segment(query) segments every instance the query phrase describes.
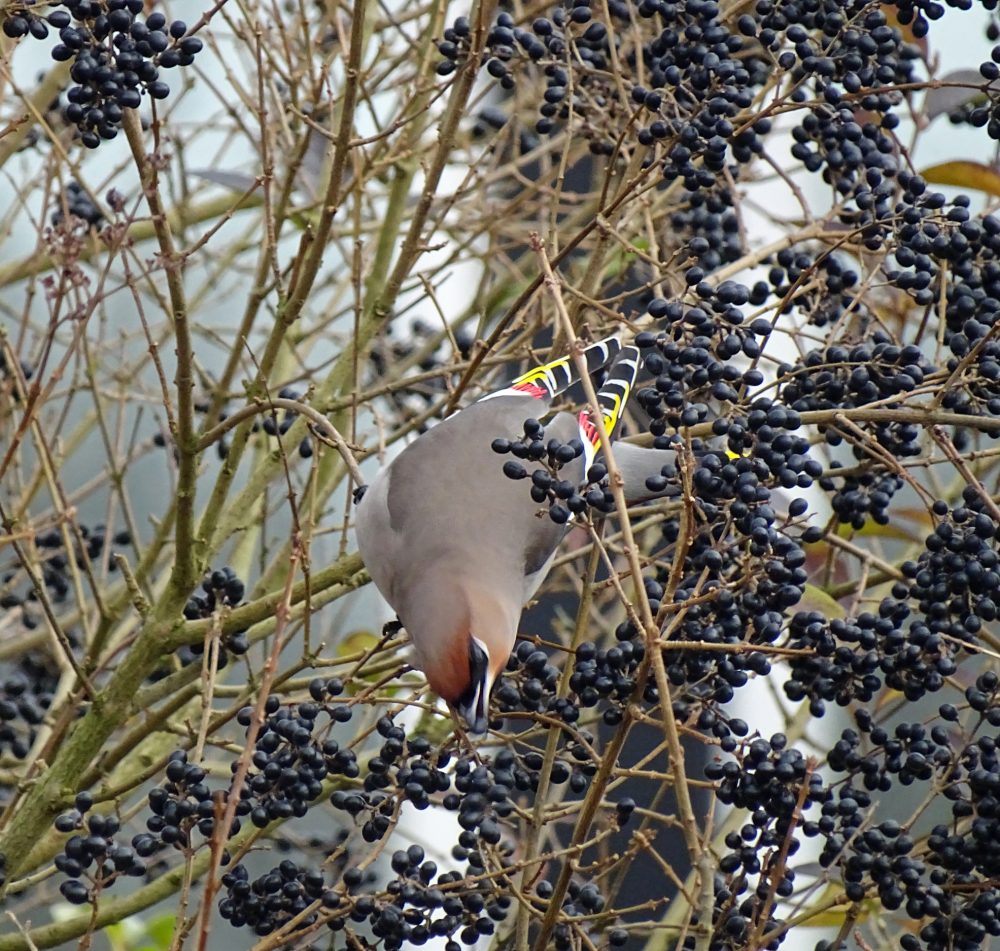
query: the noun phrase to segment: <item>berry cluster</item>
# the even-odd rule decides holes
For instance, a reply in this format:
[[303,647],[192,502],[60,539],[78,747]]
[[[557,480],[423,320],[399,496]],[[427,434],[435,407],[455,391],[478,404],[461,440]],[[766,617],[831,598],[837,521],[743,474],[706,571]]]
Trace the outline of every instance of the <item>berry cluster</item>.
[[[798,365],[781,367],[781,396],[789,407],[799,412],[859,407],[875,403],[891,407],[897,406],[937,370],[925,358],[920,348],[914,345],[900,347],[884,332],[875,330],[869,343],[860,343],[854,347],[836,346],[808,352]],[[879,444],[896,457],[916,456],[920,450],[915,443],[921,432],[915,424],[877,424],[875,431]],[[830,445],[839,445],[844,436],[835,425],[820,424],[818,428]]]
[[[269,436],[285,435],[296,420],[299,414],[286,408],[278,414],[268,414],[262,420],[254,423],[253,432],[262,431]],[[300,441],[298,452],[301,458],[311,458],[314,450],[311,438],[307,436]],[[292,387],[283,387],[279,392],[279,397],[283,399],[299,400],[302,395],[299,391]]]
[[[579,717],[580,711],[603,705],[602,720],[608,726],[616,726],[623,718],[623,711],[636,690],[636,672],[646,653],[645,647],[630,625],[622,625],[617,632],[617,643],[607,648],[598,648],[592,644],[581,644],[577,649],[569,685],[576,696],[576,705],[561,709],[561,718],[573,721]],[[652,599],[662,590],[653,579],[645,579],[646,594]]]
[[298,927],[303,929],[312,927],[318,919],[318,912],[304,913],[315,903],[327,908],[337,908],[339,897],[336,892],[326,889],[323,871],[316,869],[300,868],[293,860],[283,860],[277,868],[251,880],[244,865],[237,865],[223,875],[222,882],[227,894],[219,903],[219,913],[235,927],[251,927],[256,934],[263,936],[283,927],[294,918],[298,918]]
[[[450,948],[471,945],[506,921],[514,902],[494,875],[510,861],[512,848],[504,836],[504,825],[515,817],[514,796],[532,792],[540,786],[543,757],[534,751],[518,755],[504,749],[486,760],[463,754],[453,760],[447,751],[434,758],[429,740],[411,735],[385,715],[375,725],[382,744],[368,761],[362,789],[341,788],[332,792],[331,805],[358,820],[364,816],[360,837],[370,843],[382,838],[393,828],[398,808],[397,795],[423,810],[433,803],[456,814],[461,830],[452,855],[468,872],[441,872],[418,845],[394,851],[390,864],[395,877],[379,891],[375,874],[349,865],[350,850],[343,841],[334,849],[342,875],[331,884],[321,871],[287,860],[253,880],[244,866],[236,865],[222,879],[227,891],[220,904],[221,914],[235,925],[251,927],[259,935],[269,934],[297,918],[294,928],[309,928],[321,921],[336,932],[353,922],[367,924],[388,949],[422,944],[432,937],[451,937]],[[304,787],[302,750],[320,749],[330,773],[354,779],[360,772],[353,752],[346,758],[329,738],[320,747],[310,707],[328,709],[343,685],[317,679],[309,686],[314,702],[286,710],[271,702],[253,760],[254,767],[237,814],[247,814],[248,803],[271,795],[282,782],[286,802],[301,783],[301,801],[308,806],[312,791]],[[549,774],[551,783],[570,783],[576,793],[583,792],[596,765],[581,745],[570,743]],[[572,884],[563,907],[568,916],[586,916],[602,910],[605,900],[595,885]],[[625,798],[614,809],[618,826],[626,825],[636,804]],[[555,935],[556,947],[571,948],[570,931],[564,927]],[[537,897],[543,902],[552,892],[548,881],[537,885]],[[624,943],[625,931],[616,928],[613,947]],[[288,810],[278,810],[260,821],[287,817]],[[318,776],[313,765],[305,764],[313,780]],[[593,744],[595,737],[583,732],[584,743]],[[277,748],[265,738],[280,735]],[[249,814],[258,825],[257,804]]]
[[702,189],[684,192],[684,199],[672,213],[670,219],[672,236],[681,243],[697,264],[711,271],[725,264],[739,260],[746,250],[740,231],[739,221],[734,209],[734,197],[728,186],[718,185],[712,189]]
[[[952,110],[950,117],[954,124],[967,124],[976,128],[986,128],[987,135],[994,140],[1000,139],[1000,97],[997,90],[992,84],[1000,75],[1000,46],[993,46],[990,59],[980,64],[979,72],[985,82],[982,89],[968,101]],[[1000,30],[995,19],[991,19],[986,32],[987,38],[994,43],[1000,38]],[[988,0],[982,5],[987,9],[992,11],[997,9],[996,0]]]
[[[775,900],[791,895],[795,885],[794,869],[788,862],[800,845],[797,833],[822,840],[820,866],[840,872],[847,898],[858,903],[875,895],[887,911],[904,910],[909,918],[922,923],[918,936],[905,933],[900,943],[904,950],[980,947],[987,936],[1000,934],[1000,895],[983,884],[997,872],[990,836],[996,835],[992,787],[1000,771],[996,736],[965,737],[956,726],[961,714],[952,704],[943,704],[938,711],[943,724],[928,729],[923,723],[898,723],[891,733],[876,723],[864,707],[856,712],[857,729],[845,729],[827,758],[831,770],[848,778],[828,785],[798,751],[788,747],[784,734],[754,740],[735,750],[736,760],[709,764],[705,774],[715,783],[718,800],[746,811],[753,820],[725,838],[729,852],[722,857],[715,886],[714,947],[726,947],[730,941],[773,928],[778,923],[761,917],[773,909]],[[945,782],[955,825],[936,824],[926,838],[927,849],[920,849],[912,830],[895,819],[872,816],[878,805],[872,792],[889,792],[896,782],[906,786]],[[997,675],[987,672],[966,691],[967,705],[993,727],[1000,723]],[[750,892],[738,905],[735,899]]]
[[[506,91],[515,88],[517,74],[532,64],[539,64],[546,81],[535,129],[539,135],[551,134],[563,126],[572,113],[587,120],[581,126],[594,154],[612,154],[615,131],[602,110],[590,108],[593,98],[603,99],[613,82],[608,73],[610,33],[604,23],[594,20],[588,3],[579,2],[571,7],[557,7],[550,16],[536,18],[527,29],[517,25],[509,13],[501,13],[487,36],[482,61],[486,73]],[[450,75],[468,57],[470,28],[467,18],[460,17],[446,32],[437,47],[443,58],[437,69],[440,76]],[[617,24],[628,24],[630,16],[629,3],[613,0],[608,7]],[[564,63],[567,55],[575,56],[578,64],[574,78],[578,84],[571,99],[569,93],[570,78]]]
[[58,676],[46,658],[36,653],[28,653],[19,658],[13,669],[0,683],[0,755],[5,754],[22,760],[28,757],[39,728],[51,704],[58,685]]
[[89,228],[97,228],[103,224],[105,220],[104,214],[84,188],[77,181],[70,181],[63,192],[50,218],[52,226],[58,226],[68,217],[78,219],[86,223]]
[[[781,397],[796,412],[826,411],[874,405],[897,409],[937,371],[916,345],[899,346],[884,332],[875,330],[870,342],[850,347],[838,345],[808,352],[798,365],[780,367]],[[819,486],[830,493],[833,511],[840,521],[860,530],[869,518],[879,524],[888,524],[890,504],[904,481],[895,471],[886,471],[884,460],[878,468],[870,464],[873,446],[897,459],[915,456],[921,452],[921,427],[909,422],[875,422],[865,427],[873,442],[850,433],[852,452],[857,461],[867,463],[863,470],[841,476],[836,473],[844,465],[835,459]],[[819,423],[817,428],[830,446],[838,446],[845,440],[845,430],[834,423]]]
[[[388,717],[383,715],[376,723],[376,731],[383,741],[367,765],[368,772],[360,791],[337,790],[331,796],[332,805],[354,817],[365,816],[361,829],[362,837],[366,842],[377,842],[390,832],[395,814],[395,802],[391,791],[395,790],[418,809],[425,809],[431,804],[431,798],[449,789],[451,779],[429,757],[431,744],[418,737],[407,742],[405,730]],[[358,767],[351,753],[350,771],[357,775]]]
[[[566,524],[573,515],[582,514],[591,503],[604,508],[604,493],[595,488],[581,495],[581,486],[578,481],[558,477],[561,469],[579,459],[583,453],[583,443],[577,436],[565,442],[555,437],[545,439],[545,427],[537,419],[529,418],[524,422],[524,438],[515,440],[499,437],[492,441],[493,451],[499,454],[511,454],[515,458],[504,463],[502,469],[506,477],[515,480],[530,478],[531,483],[530,494],[532,500],[538,504],[548,504],[550,518],[557,524]],[[587,484],[597,482],[606,477],[606,470],[596,466],[587,475]],[[529,472],[527,467],[520,460],[545,464]]]
[[[785,734],[775,734],[770,739],[758,738],[740,747],[737,760],[707,765],[705,774],[715,782],[720,802],[740,809],[751,817],[751,821],[725,837],[727,851],[719,862],[720,877],[715,881],[712,948],[738,947],[753,934],[765,934],[779,928],[781,923],[773,915],[776,902],[791,895],[795,887],[795,870],[787,861],[798,850],[798,841],[793,834],[804,813],[815,803],[824,801],[828,794],[821,778],[798,750],[789,747]],[[776,946],[781,938],[766,942],[768,947]]]
[[865,703],[871,700],[884,684],[880,673],[887,637],[894,630],[891,618],[880,618],[866,611],[856,618],[828,619],[818,612],[796,612],[788,626],[788,645],[803,653],[789,659],[790,676],[784,685],[785,694],[793,701],[809,699],[812,714],[820,716],[825,712],[825,702],[832,702],[845,707],[853,701]]
[[[184,609],[184,617],[189,620],[211,618],[220,608],[234,607],[241,603],[245,592],[245,584],[229,566],[206,573],[201,586],[202,593],[191,595]],[[244,630],[227,634],[219,649],[218,666],[223,667],[228,661],[227,651],[237,656],[245,654],[249,648],[249,641]],[[199,659],[204,652],[204,643],[199,643],[183,647],[177,652],[183,664],[192,663]]]
[[966,487],[963,503],[949,511],[947,504],[940,501],[934,505],[935,514],[941,519],[925,541],[925,548],[917,560],[902,563],[902,571],[909,583],[897,583],[892,592],[899,601],[889,601],[882,610],[890,609],[898,618],[913,612],[907,633],[896,632],[896,659],[889,684],[912,698],[941,687],[944,679],[955,672],[957,655],[966,647],[975,645],[984,623],[996,619],[1000,599],[1000,573],[996,570],[998,562],[997,540],[1000,535],[996,522],[986,510],[983,498],[971,487]]
[[[402,334],[390,324],[385,333],[377,337],[368,353],[367,385],[378,386],[398,375],[400,367],[411,366],[421,374],[437,374],[408,384],[405,378],[386,393],[385,399],[394,412],[407,417],[423,413],[446,393],[447,373],[443,373],[440,352],[443,334],[427,321],[419,318],[407,322]],[[457,327],[453,332],[454,343],[462,360],[469,360],[475,338],[466,327]],[[489,121],[494,123],[499,119],[495,113],[488,113],[491,117]],[[423,423],[417,431],[426,431],[427,424]],[[448,346],[446,354],[451,355],[452,347]]]
[[741,370],[733,361],[741,354],[752,359],[760,357],[763,341],[771,332],[771,323],[760,318],[745,326],[742,307],[752,298],[752,290],[734,281],[724,281],[717,288],[704,281],[705,270],[697,265],[686,270],[686,280],[699,301],[693,306],[657,298],[648,305],[647,312],[663,329],[658,332],[644,332],[637,336],[636,343],[644,352],[644,366],[654,379],[636,394],[636,401],[651,418],[649,430],[654,436],[663,436],[670,429],[692,426],[709,419],[708,401],[735,403],[749,388],[763,383],[763,375],[755,368]]
[[[893,818],[874,823],[865,816],[874,804],[871,794],[848,783],[841,787],[838,800],[827,803],[819,823],[806,823],[806,834],[825,836],[822,865],[842,867],[848,897],[859,901],[873,888],[887,910],[904,909],[909,918],[923,923],[918,935],[905,935],[900,942],[905,951],[954,947],[970,951],[1000,932],[1000,897],[994,888],[983,886],[996,875],[996,856],[990,840],[997,832],[992,790],[1000,773],[997,734],[983,732],[977,737],[964,734],[959,724],[961,713],[953,704],[942,704],[938,711],[941,723],[929,729],[922,723],[899,722],[891,733],[875,723],[866,710],[856,712],[857,730],[846,729],[830,754],[829,764],[835,771],[863,776],[866,790],[889,791],[897,781],[903,785],[945,783],[945,799],[951,803],[952,824],[936,824],[926,837],[926,849],[919,849],[911,831]],[[1000,680],[991,672],[982,675],[965,692],[966,706],[980,717],[976,728],[1000,726]]]
[[[271,696],[266,703],[266,718],[257,735],[251,768],[242,789],[237,815],[247,815],[255,826],[262,829],[274,820],[305,816],[310,804],[322,794],[322,780],[329,774],[328,762],[337,756],[339,749],[334,741],[318,742],[314,737],[319,731],[320,706],[314,703],[303,703],[293,707],[281,707],[277,697]],[[247,729],[251,726],[253,709],[248,707],[240,711],[236,720]]]
[[[166,845],[181,850],[189,849],[193,845],[192,836],[196,830],[206,841],[214,832],[217,814],[225,805],[224,799],[217,799],[206,783],[207,774],[204,768],[188,762],[186,753],[180,749],[171,755],[165,771],[165,782],[151,789],[147,797],[151,814],[146,823],[148,834],[141,834],[132,839],[133,846],[141,856],[153,855]],[[235,834],[240,828],[239,819],[234,819],[229,835]]]
[[[267,413],[254,421],[252,428],[253,433],[262,432],[266,435],[272,437],[285,436],[300,415],[292,409],[278,409]],[[300,457],[304,459],[312,458],[314,451],[313,438],[305,435],[300,442],[297,450]],[[303,394],[294,387],[286,386],[279,390],[278,395],[280,399],[300,400]],[[228,436],[224,436],[216,442],[216,450],[220,459],[227,459],[230,447]],[[219,422],[225,421],[229,414],[224,410],[217,415]],[[158,445],[166,445],[166,440],[163,435],[158,434]]]
[[[40,576],[48,597],[57,604],[65,603],[72,589],[71,563],[82,571],[88,562],[92,563],[101,557],[109,542],[106,526],[99,524],[94,526],[80,525],[71,534],[73,552],[67,551],[62,531],[52,529],[37,533],[34,538]],[[7,610],[20,608],[22,626],[30,629],[36,628],[40,621],[31,606],[39,600],[39,594],[19,563],[12,561],[3,565],[0,583],[0,608]],[[114,534],[109,541],[115,546],[129,546],[132,542],[130,534],[123,530]],[[117,563],[111,560],[108,565],[109,572],[117,570]],[[73,642],[75,634],[68,632],[67,637]]]
[[817,254],[796,248],[779,251],[770,263],[766,281],[759,281],[754,286],[752,303],[761,304],[770,299],[779,303],[781,315],[794,313],[809,324],[819,328],[834,325],[843,318],[854,315],[866,325],[871,316],[866,304],[857,294],[858,274],[851,262],[835,254]]
[[5,35],[14,38],[29,36],[42,41],[49,35],[49,26],[57,30],[60,42],[51,49],[52,58],[58,62],[72,62],[70,75],[75,85],[69,88],[63,114],[66,120],[77,127],[81,141],[87,148],[97,148],[101,141],[116,138],[126,108],[139,108],[143,92],[160,101],[169,95],[169,85],[159,78],[160,70],[190,65],[203,46],[201,39],[188,34],[188,27],[180,20],[168,23],[163,13],[146,14],[142,0],[61,0],[45,18],[34,11],[34,0],[25,0],[24,4],[8,7],[2,24]]
[[925,550],[916,561],[903,562],[902,571],[908,581],[895,584],[891,596],[882,600],[876,613],[862,613],[858,617],[831,621],[814,612],[795,614],[790,623],[791,645],[815,651],[815,655],[791,660],[793,675],[784,689],[792,699],[810,698],[816,714],[821,715],[825,699],[845,705],[855,699],[868,700],[884,683],[913,701],[942,689],[953,674],[963,653],[974,648],[984,621],[996,618],[1000,574],[995,570],[998,560],[996,523],[979,509],[983,501],[969,488],[966,504],[951,510],[941,501],[934,507],[941,520],[925,543]]
[[70,834],[54,861],[55,867],[67,877],[59,885],[61,895],[72,904],[94,903],[101,892],[125,876],[145,877],[147,869],[138,856],[144,854],[136,849],[116,842],[114,836],[121,831],[121,824],[117,816],[92,812],[93,798],[88,792],[77,794],[73,809],[58,816],[54,823],[57,832]]
[[[495,931],[495,923],[504,921],[511,903],[510,896],[494,897],[488,884],[467,882],[459,872],[439,872],[436,863],[425,860],[424,848],[412,844],[408,849],[394,851],[390,865],[397,878],[387,883],[385,900],[373,902],[356,899],[351,916],[355,921],[364,921],[362,903],[372,905],[366,916],[374,935],[393,951],[406,946],[421,945],[433,937],[457,936],[463,944],[472,945]],[[446,947],[455,946],[455,942],[446,942]]]

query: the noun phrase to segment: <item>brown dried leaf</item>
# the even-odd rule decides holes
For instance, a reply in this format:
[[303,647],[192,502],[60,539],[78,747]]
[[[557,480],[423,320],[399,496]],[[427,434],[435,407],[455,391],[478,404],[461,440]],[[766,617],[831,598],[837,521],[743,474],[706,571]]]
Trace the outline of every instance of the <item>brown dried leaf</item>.
[[1000,197],[1000,171],[989,165],[967,160],[955,160],[928,167],[920,171],[921,176],[930,183],[972,189]]

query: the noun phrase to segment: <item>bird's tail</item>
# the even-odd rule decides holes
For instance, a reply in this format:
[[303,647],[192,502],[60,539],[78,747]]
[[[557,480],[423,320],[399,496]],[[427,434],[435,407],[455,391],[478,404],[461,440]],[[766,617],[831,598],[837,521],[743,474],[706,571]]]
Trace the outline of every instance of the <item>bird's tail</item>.
[[[604,428],[610,439],[619,422],[638,375],[641,359],[639,349],[633,346],[622,348],[620,355],[612,367],[605,381],[597,395],[597,401],[603,418]],[[579,413],[579,429],[584,448],[585,472],[590,469],[601,443],[600,429],[595,422],[592,409],[588,408]]]
[[[569,354],[549,363],[532,368],[502,389],[482,397],[480,401],[500,396],[521,395],[549,401],[578,380],[577,363],[573,355]],[[622,344],[617,336],[611,335],[585,348],[582,353],[589,375],[604,366],[622,350]]]

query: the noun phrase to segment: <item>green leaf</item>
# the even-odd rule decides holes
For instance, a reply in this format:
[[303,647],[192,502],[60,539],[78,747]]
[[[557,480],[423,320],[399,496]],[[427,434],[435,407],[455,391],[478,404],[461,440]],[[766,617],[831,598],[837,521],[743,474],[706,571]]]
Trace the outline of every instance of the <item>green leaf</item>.
[[[813,912],[807,907],[797,915],[797,927],[814,928],[838,928],[842,926],[849,911],[854,910],[856,923],[862,924],[874,914],[878,914],[880,910],[879,902],[874,899],[866,899],[857,905],[844,900],[843,888],[831,882],[827,884],[813,905]],[[834,900],[840,902],[830,907],[824,907]]]
[[846,615],[844,608],[833,598],[820,588],[811,584],[806,584],[801,598],[797,607],[804,611],[814,611],[819,613],[829,620],[838,619],[843,619]]
[[107,926],[104,930],[104,934],[110,944],[112,951],[127,951],[128,947],[125,931],[123,924],[119,922]]
[[155,944],[153,951],[166,951],[170,946],[173,940],[175,925],[175,915],[167,913],[152,919],[146,926],[146,932]]
[[965,160],[955,160],[926,168],[919,173],[928,183],[972,189],[1000,197],[1000,172],[992,166],[977,162]]
[[[848,907],[839,907],[818,913],[799,923],[797,927],[814,928],[838,928],[842,926],[847,916]],[[863,902],[861,911],[854,918],[855,924],[864,924],[873,914],[877,914],[879,910],[878,903],[873,900]]]

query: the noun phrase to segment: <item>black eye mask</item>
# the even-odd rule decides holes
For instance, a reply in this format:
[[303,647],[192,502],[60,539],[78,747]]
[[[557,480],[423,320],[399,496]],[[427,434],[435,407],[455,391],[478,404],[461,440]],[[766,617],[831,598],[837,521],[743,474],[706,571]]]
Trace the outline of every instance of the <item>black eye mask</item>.
[[457,699],[456,708],[466,721],[471,732],[479,734],[486,732],[488,724],[488,712],[489,696],[487,690],[489,667],[489,659],[486,652],[475,639],[470,639],[469,649],[470,683],[468,689]]

